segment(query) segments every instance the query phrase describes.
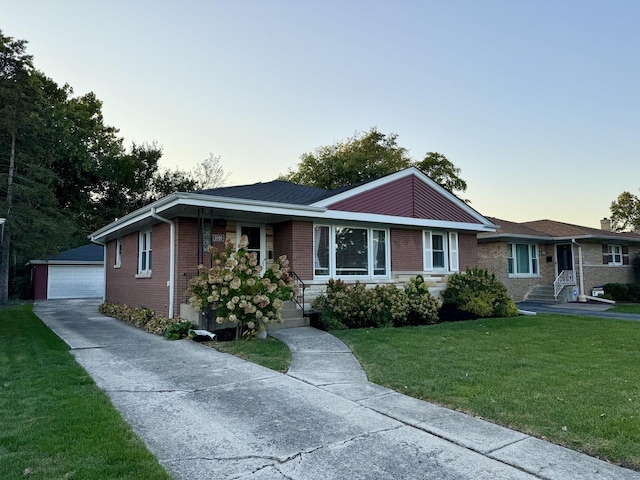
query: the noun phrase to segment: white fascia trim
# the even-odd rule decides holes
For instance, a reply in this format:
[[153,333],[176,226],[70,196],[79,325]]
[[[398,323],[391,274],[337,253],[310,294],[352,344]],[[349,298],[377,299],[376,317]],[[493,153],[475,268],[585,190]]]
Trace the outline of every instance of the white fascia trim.
[[161,212],[178,205],[185,205],[201,207],[218,208],[229,210],[242,211],[249,211],[259,213],[282,215],[307,216],[324,212],[326,209],[320,207],[253,200],[188,193],[181,194],[176,198],[166,202],[163,205],[155,207],[157,212]]
[[405,226],[425,228],[436,228],[448,230],[459,230],[479,232],[490,232],[494,231],[492,226],[484,224],[468,223],[416,218],[402,217],[374,214],[366,214],[342,211],[328,210],[321,216],[316,217],[326,222],[336,221],[356,222],[370,224],[381,224],[389,226]]
[[498,227],[492,223],[478,212],[456,196],[441,186],[415,167],[410,167],[393,174],[375,180],[312,204],[312,206],[321,207],[327,207],[333,204],[375,188],[408,176],[415,176],[436,190],[441,194],[457,205],[467,213],[475,218],[483,224],[491,228],[491,232]]
[[153,218],[152,212],[161,213],[167,210],[180,205],[211,208],[217,208],[235,211],[306,217],[315,218],[319,213],[323,213],[326,209],[318,207],[311,207],[303,205],[288,204],[223,197],[189,193],[174,193],[143,208],[139,209],[100,229],[89,236],[90,240],[94,242],[115,233],[119,230],[149,218]]
[[33,260],[27,263],[29,264],[36,265],[59,265],[82,266],[84,265],[89,266],[103,266],[105,262],[101,261],[75,261],[53,260]]

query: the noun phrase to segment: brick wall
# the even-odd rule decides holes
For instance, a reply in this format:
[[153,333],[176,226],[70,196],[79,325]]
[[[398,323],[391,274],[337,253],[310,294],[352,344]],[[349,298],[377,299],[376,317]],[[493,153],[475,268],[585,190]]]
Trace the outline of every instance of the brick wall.
[[469,268],[474,268],[478,266],[477,237],[475,233],[459,233],[458,238],[459,260],[459,271],[464,271]]
[[273,246],[275,258],[285,254],[289,260],[291,269],[304,281],[308,281],[313,280],[313,223],[304,221],[289,221],[273,225]]
[[391,229],[390,233],[391,241],[391,269],[394,272],[411,271],[421,272],[424,268],[423,257],[422,234],[422,230]]
[[115,250],[116,240],[107,243],[107,263],[105,267],[107,272],[106,301],[125,304],[134,307],[140,307],[151,308],[159,314],[168,315],[169,297],[169,289],[167,285],[169,278],[169,240],[170,228],[168,224],[160,223],[152,226],[152,275],[148,278],[137,278],[139,236],[138,232],[121,237],[121,264],[119,268],[114,268]]

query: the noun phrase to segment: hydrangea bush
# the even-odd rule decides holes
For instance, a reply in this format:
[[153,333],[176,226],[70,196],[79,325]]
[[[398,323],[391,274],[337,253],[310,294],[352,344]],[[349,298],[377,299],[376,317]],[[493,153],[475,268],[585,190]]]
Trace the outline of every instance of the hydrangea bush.
[[258,330],[264,330],[269,322],[282,322],[280,313],[285,301],[292,299],[297,292],[297,286],[290,274],[289,262],[285,256],[281,256],[262,274],[262,268],[258,261],[256,253],[247,251],[248,237],[242,235],[236,251],[233,241],[227,240],[224,251],[212,246],[209,247],[213,265],[210,269],[199,264],[198,275],[189,281],[186,294],[189,298],[189,302],[199,313],[208,308],[216,312],[216,323],[220,324],[230,322],[246,328],[251,336]]

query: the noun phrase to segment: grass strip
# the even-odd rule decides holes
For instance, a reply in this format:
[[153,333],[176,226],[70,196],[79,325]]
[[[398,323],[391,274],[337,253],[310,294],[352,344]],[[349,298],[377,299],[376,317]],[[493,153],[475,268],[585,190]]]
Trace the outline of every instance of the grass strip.
[[0,479],[72,479],[171,479],[168,474],[112,405],[107,395],[98,388],[82,367],[77,364],[66,345],[33,313],[32,306],[27,304],[0,308],[0,412]]
[[209,346],[214,348],[221,352],[227,353],[282,373],[286,373],[289,367],[291,360],[291,353],[286,345],[273,337],[262,340],[252,340],[218,341],[204,342]]
[[409,395],[472,414],[514,429],[640,471],[640,322],[634,322],[576,316],[539,314],[534,316],[481,320],[395,329],[366,329],[331,332],[348,344],[364,368],[370,381]]

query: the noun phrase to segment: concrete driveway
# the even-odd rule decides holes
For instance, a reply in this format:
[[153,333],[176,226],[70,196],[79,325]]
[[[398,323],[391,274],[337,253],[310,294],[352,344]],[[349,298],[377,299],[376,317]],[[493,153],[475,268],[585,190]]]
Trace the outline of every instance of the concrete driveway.
[[640,479],[639,474],[503,428],[375,386],[364,379],[348,379],[342,384],[312,382],[275,372],[191,341],[168,341],[97,313],[98,302],[72,300],[37,302],[34,309],[36,314],[69,345],[76,359],[108,394],[115,406],[174,478],[179,479],[426,479],[612,479]]

